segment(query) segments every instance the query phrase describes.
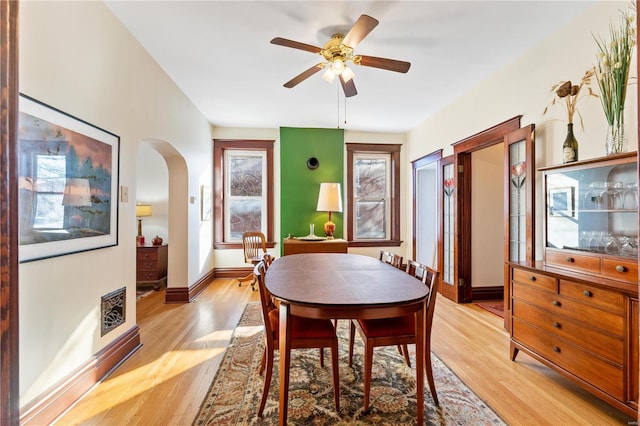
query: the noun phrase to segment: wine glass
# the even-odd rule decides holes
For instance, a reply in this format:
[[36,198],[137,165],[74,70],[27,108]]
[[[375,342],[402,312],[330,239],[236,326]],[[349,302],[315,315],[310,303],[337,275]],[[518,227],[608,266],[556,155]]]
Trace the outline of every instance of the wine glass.
[[624,186],[623,182],[618,181],[614,182],[604,182],[604,195],[606,195],[606,208],[613,210],[620,208],[621,204],[621,191],[623,191]]
[[623,209],[633,210],[638,208],[638,182],[628,183],[624,185],[624,188],[621,193],[622,194],[621,207]]
[[594,204],[596,209],[602,208],[602,197],[606,190],[605,182],[601,182],[595,181],[597,182],[592,182],[589,186],[590,189],[587,194],[588,199]]

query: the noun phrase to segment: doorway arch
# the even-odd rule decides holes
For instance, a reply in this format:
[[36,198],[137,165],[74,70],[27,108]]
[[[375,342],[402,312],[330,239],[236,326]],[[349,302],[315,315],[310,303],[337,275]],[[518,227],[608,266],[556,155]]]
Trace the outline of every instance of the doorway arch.
[[[167,141],[151,138],[147,138],[140,141],[138,148],[138,164],[144,164],[140,157],[141,147],[149,147],[159,154],[166,164],[168,177],[167,182],[168,187],[166,194],[167,233],[167,241],[169,245],[167,289],[174,287],[181,288],[188,287],[188,206],[189,202],[188,195],[188,171],[185,159],[175,147]],[[168,302],[166,293],[164,302]],[[137,200],[141,197],[136,194]]]

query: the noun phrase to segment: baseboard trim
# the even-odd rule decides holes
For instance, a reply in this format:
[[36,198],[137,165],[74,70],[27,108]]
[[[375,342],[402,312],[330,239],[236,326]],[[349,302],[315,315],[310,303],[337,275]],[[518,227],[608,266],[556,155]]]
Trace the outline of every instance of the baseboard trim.
[[117,367],[141,347],[139,327],[136,325],[115,340],[61,381],[23,407],[20,416],[20,425],[37,425],[50,424],[92,388],[96,384],[103,380]]
[[504,297],[504,286],[494,286],[492,287],[482,287],[472,288],[472,301],[474,302],[484,300],[502,300]]
[[253,272],[253,268],[249,267],[235,267],[233,268],[218,268],[214,269],[216,278],[235,278],[244,277]]
[[189,303],[195,299],[199,293],[203,291],[211,282],[216,277],[215,270],[211,270],[192,285],[188,287],[167,287],[165,294],[165,303]]

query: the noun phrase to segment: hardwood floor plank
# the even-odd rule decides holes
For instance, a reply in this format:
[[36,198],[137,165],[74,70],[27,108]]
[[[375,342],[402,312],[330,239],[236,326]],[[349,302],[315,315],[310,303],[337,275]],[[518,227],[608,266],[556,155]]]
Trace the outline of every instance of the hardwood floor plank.
[[[137,315],[143,346],[103,382],[99,384],[55,423],[59,425],[191,425],[220,364],[225,348],[247,301],[259,301],[259,295],[247,286],[239,287],[234,279],[216,279],[191,304],[164,304],[164,289],[137,301]],[[509,336],[502,327],[502,319],[472,304],[457,305],[440,296],[437,301],[433,330],[432,349],[451,369],[510,425],[596,424],[600,425],[627,424],[632,419],[521,352],[514,363],[509,358]]]

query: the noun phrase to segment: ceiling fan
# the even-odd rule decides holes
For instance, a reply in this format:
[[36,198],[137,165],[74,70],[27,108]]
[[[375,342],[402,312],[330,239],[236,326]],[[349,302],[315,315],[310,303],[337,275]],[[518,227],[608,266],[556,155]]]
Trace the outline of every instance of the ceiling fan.
[[378,25],[379,21],[367,15],[362,14],[346,35],[340,34],[335,34],[326,42],[322,48],[288,39],[277,37],[271,40],[272,44],[284,46],[319,54],[326,60],[311,67],[284,84],[284,87],[292,88],[321,70],[326,68],[323,79],[331,83],[337,74],[346,97],[356,96],[357,92],[353,81],[354,73],[348,66],[348,62],[358,65],[383,69],[402,73],[406,73],[412,65],[408,62],[385,58],[362,55],[354,55],[354,48]]

